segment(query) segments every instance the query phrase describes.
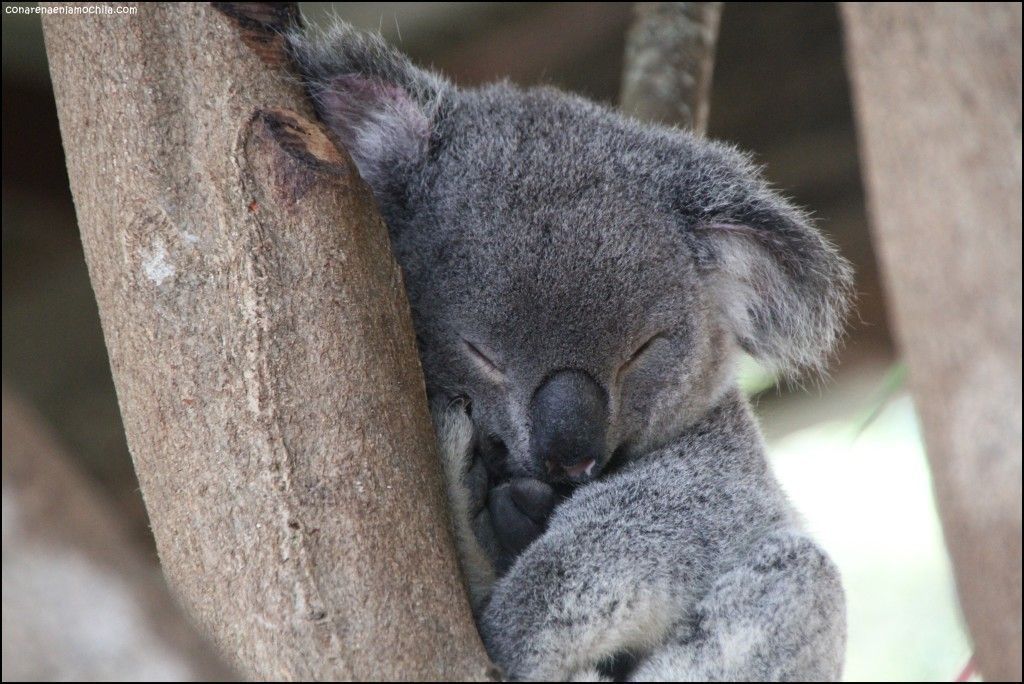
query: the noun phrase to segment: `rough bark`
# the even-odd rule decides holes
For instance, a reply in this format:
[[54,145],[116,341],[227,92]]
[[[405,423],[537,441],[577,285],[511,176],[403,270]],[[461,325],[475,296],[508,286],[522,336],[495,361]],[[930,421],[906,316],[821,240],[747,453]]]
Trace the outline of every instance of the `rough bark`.
[[265,64],[237,35],[230,20],[204,3],[141,4],[136,16],[45,16],[44,29],[73,195],[125,427],[165,574],[185,606],[241,671],[250,677],[294,679],[456,679],[485,677],[488,667],[459,578],[411,323],[400,275],[371,196],[351,162],[315,125],[296,85]]
[[636,20],[627,37],[621,105],[624,112],[641,119],[691,129],[699,133],[705,132],[709,113],[709,98],[722,2],[642,2],[636,4]]
[[3,563],[3,680],[224,680],[234,676],[213,654],[212,648],[199,637],[173,601],[159,575],[130,540],[129,532],[79,473],[73,469],[52,436],[35,415],[4,389],[2,401],[3,443]]
[[910,386],[920,415],[946,540],[953,560],[961,604],[974,640],[978,665],[986,680],[1021,680],[1021,4],[913,4],[859,3],[842,7],[874,237],[886,283],[893,326],[909,371]]

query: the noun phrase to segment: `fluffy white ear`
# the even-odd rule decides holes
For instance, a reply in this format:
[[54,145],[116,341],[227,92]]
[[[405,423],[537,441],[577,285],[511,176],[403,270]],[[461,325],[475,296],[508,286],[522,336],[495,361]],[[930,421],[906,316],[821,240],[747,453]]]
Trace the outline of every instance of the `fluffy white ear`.
[[287,36],[290,55],[316,105],[320,117],[353,158],[362,176],[370,185],[383,203],[389,202],[392,194],[399,191],[412,168],[424,159],[429,148],[432,126],[445,93],[452,89],[441,77],[413,66],[407,58],[377,35],[361,32],[344,23],[337,23],[325,32],[297,30]]
[[807,215],[770,188],[746,157],[722,145],[712,144],[706,148],[683,181],[687,189],[688,241],[714,295],[724,319],[741,346],[752,355],[787,372],[821,368],[841,337],[852,289],[852,269],[831,244],[813,227]]
[[317,95],[318,108],[324,121],[353,158],[362,177],[375,189],[388,186],[389,176],[398,168],[414,164],[426,156],[430,135],[430,121],[425,113],[409,94],[398,86],[369,79],[353,74],[348,74],[332,78],[321,86]]

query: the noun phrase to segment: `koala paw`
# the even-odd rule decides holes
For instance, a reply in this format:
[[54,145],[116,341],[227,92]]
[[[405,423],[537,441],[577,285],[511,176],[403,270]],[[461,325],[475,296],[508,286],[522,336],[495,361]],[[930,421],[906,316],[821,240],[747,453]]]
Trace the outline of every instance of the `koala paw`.
[[497,563],[498,573],[504,573],[520,553],[544,531],[548,519],[558,500],[555,490],[549,485],[541,481],[527,478],[517,478],[491,489],[488,498],[488,508],[495,535],[500,548]]
[[486,469],[480,458],[473,458],[469,466],[466,470],[462,482],[466,490],[470,515],[475,518],[486,508],[489,488],[489,477]]

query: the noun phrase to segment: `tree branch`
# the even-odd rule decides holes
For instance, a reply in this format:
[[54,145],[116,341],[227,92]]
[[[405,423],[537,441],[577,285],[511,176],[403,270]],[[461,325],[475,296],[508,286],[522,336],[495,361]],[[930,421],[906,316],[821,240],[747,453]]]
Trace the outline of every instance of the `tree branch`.
[[621,105],[624,112],[640,119],[691,129],[698,133],[706,131],[715,49],[721,12],[721,2],[642,2],[636,4],[636,19],[627,37]]
[[140,4],[136,16],[45,16],[44,28],[73,195],[128,439],[165,572],[183,603],[245,675],[258,678],[317,679],[457,679],[486,677],[488,666],[459,577],[408,307],[401,279],[371,195],[346,154],[337,150],[315,123],[302,93],[239,40],[230,20],[206,4]]
[[169,594],[154,567],[144,561],[121,522],[79,473],[73,470],[48,429],[4,387],[2,403],[3,427],[3,680],[120,680],[183,679],[200,681],[234,679],[234,675],[195,632]]
[[1021,679],[1021,89],[1021,5],[1014,3],[945,4],[941,3],[844,3],[841,7],[875,243],[886,282],[893,327],[908,367],[911,390],[920,415],[946,540],[953,562],[961,603],[974,640],[978,665],[987,681],[1016,681]]

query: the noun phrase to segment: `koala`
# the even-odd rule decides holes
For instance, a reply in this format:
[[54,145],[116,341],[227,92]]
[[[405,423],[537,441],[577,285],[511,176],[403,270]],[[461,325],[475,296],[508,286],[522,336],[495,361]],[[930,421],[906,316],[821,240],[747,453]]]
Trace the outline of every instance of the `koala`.
[[491,658],[509,679],[542,680],[835,680],[841,675],[845,644],[845,601],[837,567],[806,533],[770,469],[758,424],[736,383],[734,365],[741,350],[787,373],[821,369],[840,336],[851,290],[851,269],[803,212],[769,187],[747,154],[681,130],[634,121],[606,107],[549,87],[522,89],[506,82],[468,90],[414,64],[378,37],[340,23],[323,32],[294,29],[286,34],[288,50],[327,130],[352,158],[376,198],[405,280],[447,480],[455,533],[479,630]]

